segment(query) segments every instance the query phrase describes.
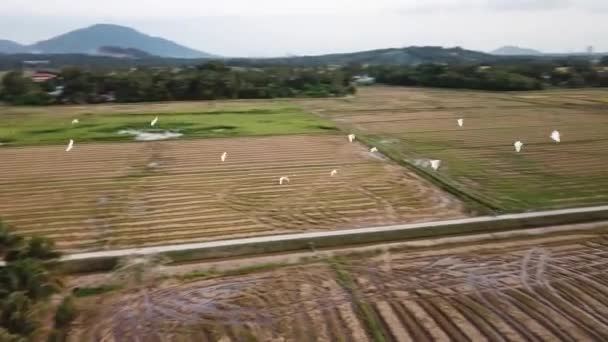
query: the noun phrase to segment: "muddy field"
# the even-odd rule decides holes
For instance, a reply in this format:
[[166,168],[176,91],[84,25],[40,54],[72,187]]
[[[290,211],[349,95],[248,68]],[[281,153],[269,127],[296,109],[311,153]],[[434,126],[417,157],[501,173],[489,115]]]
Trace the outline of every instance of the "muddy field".
[[[394,158],[419,166],[429,165],[423,162],[434,158],[442,161],[440,172],[430,172],[439,180],[499,211],[519,211],[603,204],[608,203],[608,136],[608,90],[583,90],[518,93],[502,93],[405,88],[372,87],[360,89],[358,96],[348,99],[307,101],[303,106],[334,121],[345,129],[366,137],[369,144],[375,145]],[[548,138],[553,130],[559,130],[562,138],[560,145]],[[516,153],[512,144],[518,140],[524,143],[522,153]],[[464,125],[461,129],[456,123],[459,118],[464,118]],[[430,171],[428,167],[421,167],[422,171]]]
[[592,233],[552,239],[542,238],[447,247],[435,250],[387,250],[373,255],[324,260],[312,264],[286,267],[255,273],[184,282],[169,280],[164,285],[144,286],[104,296],[89,298],[80,302],[85,311],[72,330],[71,341],[409,341],[599,341],[608,338],[607,299],[608,241],[605,229]]
[[[54,239],[62,250],[68,252],[99,250],[276,234],[446,219],[465,216],[462,204],[411,173],[376,154],[370,154],[364,146],[356,143],[350,144],[345,136],[301,136],[189,140],[164,142],[88,144],[79,144],[67,154],[62,146],[45,146],[0,149],[0,215],[23,234],[40,234]],[[290,184],[278,185],[281,176],[289,176]],[[227,151],[227,159],[223,164],[219,157]],[[329,176],[333,169],[339,170],[336,176]]]

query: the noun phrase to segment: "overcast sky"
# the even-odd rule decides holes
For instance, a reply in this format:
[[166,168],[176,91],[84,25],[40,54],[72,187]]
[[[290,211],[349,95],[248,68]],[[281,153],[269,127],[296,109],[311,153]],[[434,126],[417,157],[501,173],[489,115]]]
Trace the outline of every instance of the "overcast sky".
[[110,23],[129,26],[152,35],[164,37],[203,51],[226,56],[273,56],[315,54],[415,45],[461,46],[465,48],[488,51],[504,45],[514,45],[552,52],[582,51],[590,44],[598,51],[608,51],[608,0],[169,0],[0,0],[0,38],[29,44],[71,30],[98,23]]

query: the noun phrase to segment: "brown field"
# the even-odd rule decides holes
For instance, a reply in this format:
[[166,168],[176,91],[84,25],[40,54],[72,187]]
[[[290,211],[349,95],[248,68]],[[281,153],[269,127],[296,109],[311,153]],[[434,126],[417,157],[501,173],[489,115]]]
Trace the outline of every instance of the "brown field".
[[[303,102],[303,106],[335,122],[345,130],[353,131],[393,158],[414,164],[431,159],[443,160],[440,172],[431,172],[429,168],[419,168],[457,191],[469,195],[485,205],[498,211],[521,211],[608,204],[608,106],[608,91],[603,89],[517,93],[504,93],[387,87],[362,88],[356,97],[343,99],[314,100]],[[563,141],[558,145],[549,139],[552,130],[560,130]],[[523,152],[516,154],[512,144],[518,140],[524,143]],[[455,121],[464,117],[464,127],[460,128]]]
[[[349,144],[345,136],[301,136],[189,140],[169,142],[81,144],[69,153],[64,152],[64,146],[47,146],[0,149],[0,212],[5,221],[15,226],[18,232],[29,235],[40,234],[54,239],[62,251],[69,252],[86,251],[212,240],[293,232],[312,231],[446,219],[465,216],[463,204],[400,167],[380,157],[371,155],[362,144]],[[277,182],[282,175],[291,178],[291,184],[280,186]],[[222,164],[219,157],[226,150],[229,159]],[[333,169],[340,170],[337,176],[329,177]]]
[[366,256],[353,256],[235,276],[221,276],[205,280],[184,281],[170,280],[160,285],[146,286],[82,300],[80,304],[85,310],[72,329],[70,341],[390,341],[599,341],[608,339],[608,276],[606,228],[583,234],[557,237],[482,243],[478,245],[459,245],[433,250],[424,249],[410,250],[397,249]]

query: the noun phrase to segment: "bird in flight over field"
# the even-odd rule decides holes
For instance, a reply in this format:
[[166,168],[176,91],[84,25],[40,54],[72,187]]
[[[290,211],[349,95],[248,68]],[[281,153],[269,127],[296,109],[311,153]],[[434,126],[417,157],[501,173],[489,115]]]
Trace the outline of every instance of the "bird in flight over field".
[[337,175],[338,171],[339,170],[334,170],[336,169],[332,170],[330,174],[332,177]]
[[351,142],[352,143],[356,138],[355,134],[349,134],[348,137],[349,142]]
[[153,127],[154,127],[158,121],[159,119],[157,115],[151,122],[150,124],[152,128]]
[[370,150],[371,154],[372,153],[378,152],[378,149],[376,147],[372,147]]
[[71,123],[74,125],[74,124],[78,124],[79,123],[79,119],[73,119]]
[[227,157],[227,152],[224,152],[221,156],[221,161],[224,162],[225,162],[225,161]]
[[289,177],[285,176],[281,176],[283,177],[280,177],[279,182],[280,185],[283,185],[285,181],[286,182],[289,183],[290,181]]
[[520,141],[516,141],[514,144],[514,145],[516,152],[520,152],[524,144]]
[[562,141],[561,140],[560,132],[556,130],[554,130],[551,134],[551,139],[558,143]]
[[439,160],[431,160],[430,163],[433,170],[437,171],[439,168],[441,164],[441,161]]
[[70,138],[69,143],[65,151],[68,152],[72,150],[74,145],[74,141],[71,139]]
[[457,120],[459,127],[463,127],[464,120],[461,118]]

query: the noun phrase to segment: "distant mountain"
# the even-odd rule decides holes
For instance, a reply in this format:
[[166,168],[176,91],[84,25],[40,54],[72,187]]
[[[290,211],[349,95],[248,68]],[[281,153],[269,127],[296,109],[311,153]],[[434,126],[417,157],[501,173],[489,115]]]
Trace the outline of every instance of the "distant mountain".
[[293,57],[248,59],[238,58],[229,60],[241,63],[262,64],[305,65],[318,65],[337,64],[342,65],[351,63],[366,64],[407,65],[414,65],[424,63],[445,63],[449,64],[460,63],[480,63],[493,61],[500,57],[481,52],[463,49],[459,47],[451,48],[435,47],[431,46],[421,47],[414,46],[410,47],[383,49],[341,54],[332,54],[316,56],[303,56]]
[[27,47],[28,51],[47,54],[94,54],[98,51],[100,47],[109,46],[137,49],[156,56],[179,58],[201,58],[212,57],[212,55],[183,46],[163,38],[153,37],[142,33],[130,28],[122,26],[105,24],[98,24],[83,29],[75,30],[47,40],[39,42]]
[[9,54],[19,53],[24,52],[26,51],[26,47],[20,44],[13,41],[7,40],[1,40],[0,38],[0,53]]
[[521,48],[516,46],[504,46],[489,53],[494,55],[509,56],[536,56],[543,55],[543,53],[537,50],[525,48]]
[[152,55],[144,51],[138,49],[130,48],[125,48],[113,46],[103,46],[96,51],[96,55],[103,56],[119,58],[124,58],[139,59],[153,57]]

